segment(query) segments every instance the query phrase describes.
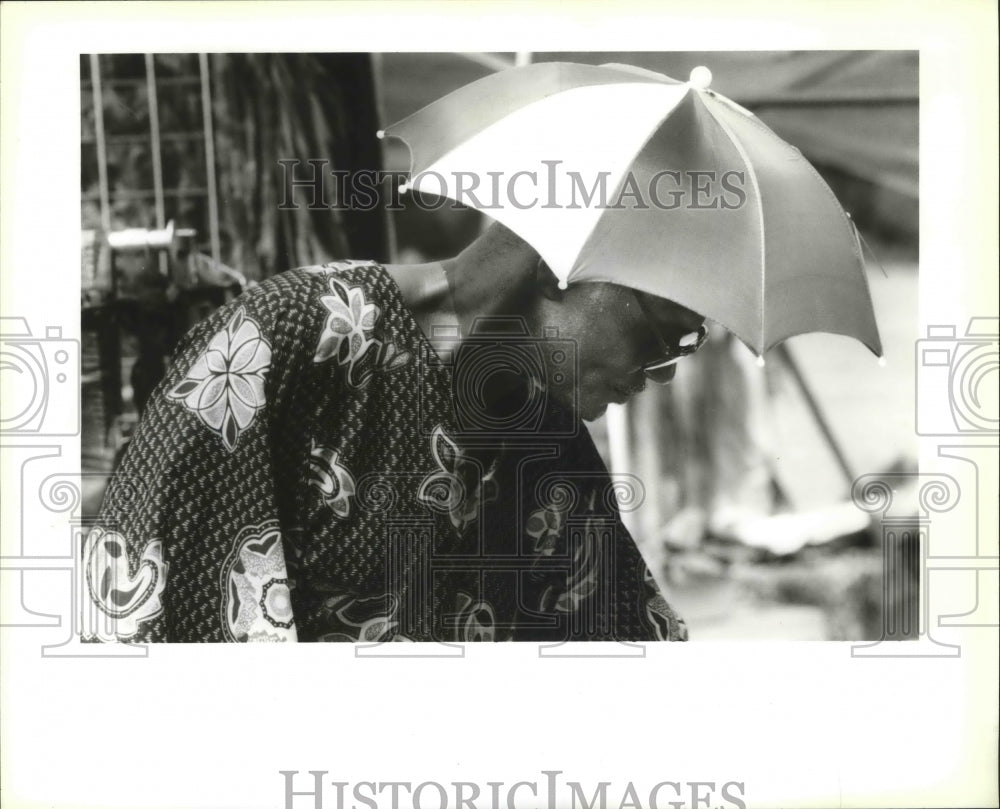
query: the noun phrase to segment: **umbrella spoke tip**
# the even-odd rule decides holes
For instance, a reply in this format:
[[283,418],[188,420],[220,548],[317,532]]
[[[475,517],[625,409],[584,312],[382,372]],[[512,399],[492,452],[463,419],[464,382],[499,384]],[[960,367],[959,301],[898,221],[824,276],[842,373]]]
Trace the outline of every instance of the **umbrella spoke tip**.
[[384,139],[385,135],[385,131],[382,129],[380,129],[376,131],[376,138],[381,140]]
[[886,368],[887,362],[884,355],[877,358],[877,363],[880,368]]
[[703,65],[695,67],[690,73],[689,83],[693,86],[706,91],[709,87],[713,78],[710,69]]
[[756,357],[756,365],[761,368],[765,367],[766,363],[764,356],[760,355]]

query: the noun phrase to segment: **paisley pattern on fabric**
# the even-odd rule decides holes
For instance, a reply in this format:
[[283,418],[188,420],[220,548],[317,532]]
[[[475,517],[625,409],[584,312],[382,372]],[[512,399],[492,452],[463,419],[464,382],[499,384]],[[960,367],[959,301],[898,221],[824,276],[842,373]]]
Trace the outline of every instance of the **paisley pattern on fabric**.
[[551,601],[551,609],[557,612],[570,613],[578,611],[595,593],[603,573],[605,577],[609,577],[609,571],[604,570],[606,563],[603,557],[603,545],[600,535],[600,528],[595,521],[588,520],[577,538],[573,551],[568,585],[561,592],[551,591],[542,597],[542,606]]
[[317,445],[313,440],[310,452],[310,469],[309,484],[316,489],[325,505],[329,507],[337,518],[348,518],[351,508],[350,498],[356,494],[355,481],[349,470],[339,460],[339,453],[329,448]]
[[91,530],[84,545],[83,560],[88,598],[84,600],[83,638],[97,638],[103,640],[128,640],[136,635],[142,623],[156,618],[162,611],[162,598],[167,578],[160,540],[148,541],[143,549],[138,565],[129,565],[126,539],[117,533],[105,530],[98,526]]
[[248,526],[236,537],[233,547],[222,568],[222,627],[229,640],[243,642],[297,641],[289,583],[280,531],[276,520],[260,526]]
[[199,417],[202,423],[221,437],[227,450],[234,451],[240,436],[252,423],[257,413],[265,405],[265,377],[271,363],[271,346],[261,335],[260,326],[240,307],[232,316],[225,328],[212,338],[205,352],[199,356],[183,380],[166,394],[169,399],[180,402]]
[[651,572],[647,568],[644,579],[649,595],[645,603],[645,613],[647,621],[654,631],[657,639],[662,641],[675,640],[687,641],[688,637],[688,630],[686,624],[673,611],[666,600],[660,592]]
[[322,608],[340,627],[339,631],[325,633],[319,640],[333,642],[364,642],[405,641],[410,640],[396,631],[398,624],[397,615],[399,603],[396,597],[390,594],[361,598],[345,594],[327,598]]
[[565,520],[565,511],[552,504],[548,504],[544,507],[533,511],[527,521],[525,531],[534,541],[532,549],[534,553],[550,557],[555,551],[558,541],[562,534]]
[[489,473],[481,477],[481,467],[467,456],[439,424],[433,431],[430,438],[431,454],[438,469],[427,475],[421,483],[418,493],[418,499],[440,513],[447,513],[454,527],[461,532],[479,516],[484,491],[488,492],[491,482]]
[[496,616],[492,605],[483,600],[476,600],[466,593],[458,592],[459,603],[457,613],[455,617],[457,628],[455,640],[459,642],[491,642],[496,640]]
[[352,388],[365,388],[377,370],[394,371],[404,367],[412,358],[409,352],[399,350],[396,345],[371,336],[381,313],[379,306],[367,300],[362,287],[347,285],[332,275],[327,279],[331,294],[320,296],[320,302],[329,311],[314,354],[314,363],[320,363],[333,359],[338,364],[347,368],[347,382]]

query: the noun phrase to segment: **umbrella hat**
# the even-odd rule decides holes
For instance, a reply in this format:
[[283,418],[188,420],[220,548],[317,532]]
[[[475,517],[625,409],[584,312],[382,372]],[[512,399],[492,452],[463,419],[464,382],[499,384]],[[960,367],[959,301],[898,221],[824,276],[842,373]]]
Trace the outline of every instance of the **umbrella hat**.
[[854,337],[880,357],[882,352],[857,230],[825,182],[798,150],[781,139],[754,115],[708,87],[710,73],[699,67],[688,83],[629,66],[539,63],[496,73],[461,88],[386,129],[384,135],[401,138],[411,150],[411,178],[406,185],[415,191],[446,197],[482,210],[514,231],[543,257],[562,284],[604,280],[675,301],[723,325],[759,355],[791,336],[809,332],[830,332]]

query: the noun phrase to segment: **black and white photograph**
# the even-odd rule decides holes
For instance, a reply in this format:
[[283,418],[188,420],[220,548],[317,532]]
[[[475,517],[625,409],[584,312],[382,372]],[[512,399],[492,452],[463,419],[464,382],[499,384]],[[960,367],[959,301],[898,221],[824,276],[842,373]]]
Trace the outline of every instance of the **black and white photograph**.
[[[2,410],[3,508],[4,791],[16,806],[507,807],[693,807],[997,805],[998,414],[996,9],[968,1],[950,18],[929,5],[904,23],[899,3],[874,3],[864,33],[860,8],[665,9],[418,3],[5,5],[4,65]],[[46,752],[10,744],[37,713],[65,730]],[[76,790],[40,776],[49,767],[80,781]]]
[[882,472],[904,479],[918,467],[903,365],[875,362],[904,352],[916,318],[918,227],[918,55],[915,51],[590,53],[122,54],[81,56],[81,158],[85,270],[82,343],[83,471],[94,471],[93,527],[82,554],[90,608],[84,636],[160,641],[527,641],[719,639],[868,640],[916,638],[919,576],[915,533],[887,548],[866,503]]

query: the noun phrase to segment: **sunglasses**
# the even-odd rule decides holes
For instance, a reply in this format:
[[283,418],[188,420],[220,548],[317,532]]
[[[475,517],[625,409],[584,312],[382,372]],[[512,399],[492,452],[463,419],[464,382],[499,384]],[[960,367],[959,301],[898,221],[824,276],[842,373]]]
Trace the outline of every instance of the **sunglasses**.
[[632,290],[635,299],[658,343],[661,352],[661,358],[642,367],[642,371],[650,381],[659,384],[665,384],[671,381],[673,377],[672,366],[679,360],[697,351],[708,338],[708,330],[704,323],[696,330],[683,335],[674,346],[670,345],[664,338],[655,324],[655,318],[643,302],[641,295],[637,291]]

